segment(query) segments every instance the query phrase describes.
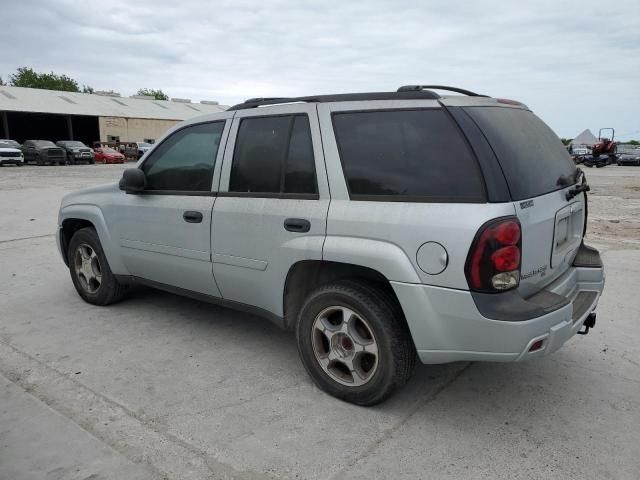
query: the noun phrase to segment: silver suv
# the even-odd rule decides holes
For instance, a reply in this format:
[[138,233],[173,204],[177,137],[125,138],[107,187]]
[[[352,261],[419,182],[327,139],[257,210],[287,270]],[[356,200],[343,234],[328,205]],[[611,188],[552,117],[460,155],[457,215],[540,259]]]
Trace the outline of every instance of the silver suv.
[[[122,299],[130,285],[141,284],[257,313],[296,333],[301,360],[314,382],[328,393],[356,404],[369,405],[382,401],[410,378],[416,358],[427,364],[460,361],[514,362],[551,354],[577,332],[585,333],[595,324],[595,309],[604,285],[604,269],[597,250],[584,245],[588,184],[555,134],[522,103],[445,87],[409,86],[394,92],[351,94],[295,98],[252,99],[220,113],[189,120],[175,127],[132,169],[126,169],[120,183],[90,188],[65,196],[60,209],[57,242],[78,294],[89,303],[106,305]],[[450,89],[463,95],[439,96],[434,90]]]

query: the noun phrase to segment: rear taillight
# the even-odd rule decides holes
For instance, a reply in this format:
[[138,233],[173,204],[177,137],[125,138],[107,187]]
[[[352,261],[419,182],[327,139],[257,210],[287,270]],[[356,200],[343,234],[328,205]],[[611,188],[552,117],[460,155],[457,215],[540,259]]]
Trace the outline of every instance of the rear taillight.
[[519,285],[521,258],[521,228],[517,217],[504,217],[486,223],[480,228],[470,250],[465,267],[465,273],[471,290],[485,292],[501,292],[515,288]]

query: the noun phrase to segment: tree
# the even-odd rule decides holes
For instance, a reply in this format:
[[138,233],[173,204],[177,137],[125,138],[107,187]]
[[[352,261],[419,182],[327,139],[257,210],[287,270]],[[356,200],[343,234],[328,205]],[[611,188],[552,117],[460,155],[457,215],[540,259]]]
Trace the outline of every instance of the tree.
[[4,86],[5,84],[1,76],[0,78],[0,86]]
[[140,95],[152,96],[157,100],[169,100],[169,96],[166,94],[160,89],[154,89],[142,88],[138,90],[137,94]]
[[[64,74],[60,75],[53,72],[47,73],[39,73],[28,67],[22,67],[17,69],[16,73],[9,75],[9,85],[17,87],[34,88],[63,91],[76,92],[80,92],[78,83],[75,79],[71,78]],[[83,91],[90,89],[93,90],[91,87],[83,86]]]
[[566,138],[562,138],[560,139],[565,146],[569,145],[571,143],[572,139]]
[[94,93],[94,88],[90,86],[84,85],[83,85],[82,89],[82,93],[86,93],[90,94]]

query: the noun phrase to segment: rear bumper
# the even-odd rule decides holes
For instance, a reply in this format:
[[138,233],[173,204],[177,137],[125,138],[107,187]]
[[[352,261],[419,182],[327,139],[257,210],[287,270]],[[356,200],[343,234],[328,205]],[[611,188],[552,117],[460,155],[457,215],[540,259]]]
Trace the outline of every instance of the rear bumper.
[[[458,361],[484,361],[507,362],[527,360],[554,352],[581,329],[588,316],[595,311],[600,296],[604,288],[605,278],[603,267],[574,267],[546,288],[547,294],[563,297],[563,303],[552,311],[524,320],[491,319],[481,314],[470,292],[430,286],[391,282],[405,313],[419,357],[423,363],[444,363]],[[540,339],[543,345],[535,351],[530,352],[530,347]]]

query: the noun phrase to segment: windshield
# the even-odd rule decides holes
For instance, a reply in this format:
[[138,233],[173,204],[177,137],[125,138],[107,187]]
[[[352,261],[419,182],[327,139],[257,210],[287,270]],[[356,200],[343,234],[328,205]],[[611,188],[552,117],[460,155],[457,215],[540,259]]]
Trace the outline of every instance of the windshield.
[[138,143],[138,147],[151,148],[151,144],[146,143],[142,142]]
[[103,153],[109,153],[111,154],[120,153],[115,150],[109,147],[103,147],[102,150]]
[[513,199],[518,200],[539,196],[563,188],[576,181],[576,167],[571,157],[558,137],[549,127],[530,111],[517,108],[493,107],[468,107],[464,110],[469,114],[481,129],[489,142],[496,155],[508,183]]
[[65,146],[79,148],[88,148],[82,142],[74,141],[69,141],[67,142],[62,142]]
[[0,148],[10,148],[15,149],[15,145],[11,144],[7,142],[0,142]]
[[38,147],[56,147],[56,146],[53,142],[49,141],[35,141],[34,144]]

